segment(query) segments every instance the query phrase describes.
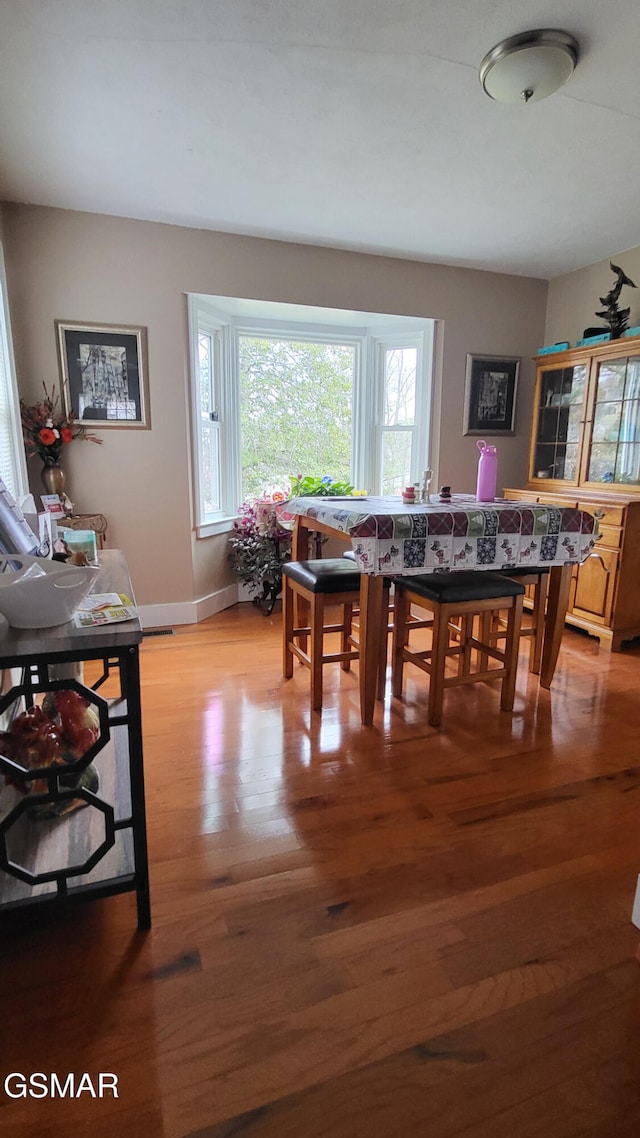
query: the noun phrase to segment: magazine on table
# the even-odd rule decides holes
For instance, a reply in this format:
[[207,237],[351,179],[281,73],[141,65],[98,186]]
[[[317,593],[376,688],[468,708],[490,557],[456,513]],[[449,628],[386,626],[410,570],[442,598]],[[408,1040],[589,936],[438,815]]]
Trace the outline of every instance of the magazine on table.
[[119,622],[134,619],[137,615],[137,611],[130,598],[125,594],[111,593],[90,594],[80,603],[74,617],[74,622],[77,627],[89,627]]

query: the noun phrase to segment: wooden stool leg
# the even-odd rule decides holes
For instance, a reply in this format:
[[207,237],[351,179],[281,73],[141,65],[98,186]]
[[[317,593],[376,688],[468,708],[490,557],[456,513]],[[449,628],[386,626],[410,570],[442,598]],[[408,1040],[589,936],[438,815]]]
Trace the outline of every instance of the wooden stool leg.
[[523,604],[523,597],[520,595],[512,598],[512,605],[509,609],[508,614],[505,650],[505,663],[506,673],[502,681],[500,705],[502,710],[509,711],[513,710],[517,672],[518,654]]
[[[310,532],[298,516],[295,521],[292,538],[291,561],[304,561],[309,559],[310,554],[309,550]],[[296,592],[294,596],[294,626],[300,628],[309,626],[310,605],[308,601]],[[308,652],[308,637],[304,634],[298,638],[298,645],[304,652]]]
[[467,675],[470,673],[471,661],[471,649],[470,640],[473,634],[474,614],[462,614],[460,628],[461,651],[458,657],[458,675]]
[[407,623],[408,607],[406,593],[402,590],[396,590],[394,602],[394,617],[392,639],[392,692],[393,696],[400,698],[402,694],[403,669],[404,663],[402,653],[408,639],[408,628]]
[[[341,643],[341,652],[349,652],[351,648],[350,638],[352,633],[353,605],[349,603],[346,603],[342,606],[343,610],[342,624]],[[346,659],[341,662],[342,670],[348,672],[350,669],[351,660]]]
[[[491,635],[499,624],[499,614],[492,610],[485,610],[480,614],[479,619],[480,626],[479,631],[479,638],[482,643],[491,644]],[[483,652],[479,652],[478,657],[478,670],[485,673],[489,667],[489,656]]]
[[314,594],[311,604],[310,636],[311,678],[311,708],[318,711],[322,709],[322,667],[324,624],[324,597],[322,593]]
[[535,630],[530,647],[529,666],[529,672],[536,674],[540,673],[543,644],[547,594],[548,590],[548,574],[544,573],[540,575],[535,586],[534,597],[534,604],[532,612]]
[[286,574],[283,578],[283,676],[290,679],[293,675],[294,659],[290,646],[293,639],[294,621],[294,591]]
[[433,616],[433,634],[428,711],[428,721],[430,725],[437,726],[441,725],[443,703],[446,655],[449,639],[449,611],[446,605],[435,605]]

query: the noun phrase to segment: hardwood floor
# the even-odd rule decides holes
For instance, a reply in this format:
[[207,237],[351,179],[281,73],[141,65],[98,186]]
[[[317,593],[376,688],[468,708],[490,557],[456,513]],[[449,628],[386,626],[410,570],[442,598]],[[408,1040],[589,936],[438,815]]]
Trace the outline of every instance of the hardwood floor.
[[56,914],[34,911],[2,915],[0,988],[2,1081],[8,1072],[114,1072],[119,1078],[119,1099],[8,1099],[0,1083],[0,1127],[8,1137],[245,1138],[452,1138],[635,1138],[640,1132],[640,934],[629,921],[640,863],[640,642],[610,657],[591,638],[567,629],[551,693],[542,691],[527,670],[528,642],[522,646],[514,715],[498,712],[499,685],[473,685],[446,692],[442,730],[426,726],[426,677],[408,670],[403,704],[388,697],[370,729],[360,726],[357,673],[325,668],[325,711],[311,717],[307,670],[281,679],[280,610],[269,617],[244,604],[170,636],[144,639],[141,656],[153,929],[137,934],[133,894],[82,904]]

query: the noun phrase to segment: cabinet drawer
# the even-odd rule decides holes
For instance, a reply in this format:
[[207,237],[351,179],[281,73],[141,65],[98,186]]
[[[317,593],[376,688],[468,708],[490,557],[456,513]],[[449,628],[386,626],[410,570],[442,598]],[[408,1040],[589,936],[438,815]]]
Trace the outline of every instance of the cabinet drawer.
[[518,489],[505,488],[503,491],[503,495],[506,500],[521,501],[532,501],[534,502],[538,500],[538,496],[534,491],[529,492],[524,490]]
[[569,498],[563,495],[557,495],[550,493],[543,493],[537,496],[539,503],[542,505],[546,504],[556,506],[563,508],[575,508],[578,504],[575,498]]
[[612,526],[600,524],[600,532],[601,536],[597,542],[597,548],[603,546],[615,549],[621,547],[623,530]]
[[591,513],[601,513],[600,524],[619,526],[623,523],[624,513],[624,507],[621,506],[600,504],[595,502],[579,502],[579,508]]

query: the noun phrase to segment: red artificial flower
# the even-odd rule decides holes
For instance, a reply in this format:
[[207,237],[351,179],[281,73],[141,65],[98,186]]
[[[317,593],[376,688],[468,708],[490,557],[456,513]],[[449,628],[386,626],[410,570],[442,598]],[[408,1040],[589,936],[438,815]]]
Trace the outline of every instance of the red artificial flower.
[[50,428],[45,427],[38,432],[38,437],[42,444],[46,446],[54,444],[56,440],[56,436],[53,430]]
[[74,436],[72,430],[68,428],[62,428],[60,433],[63,443],[67,444],[73,441]]

